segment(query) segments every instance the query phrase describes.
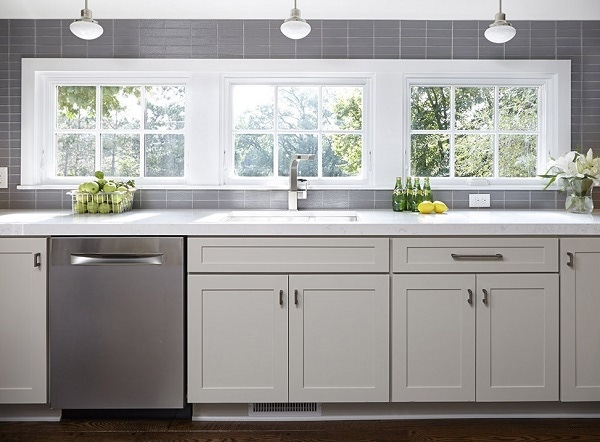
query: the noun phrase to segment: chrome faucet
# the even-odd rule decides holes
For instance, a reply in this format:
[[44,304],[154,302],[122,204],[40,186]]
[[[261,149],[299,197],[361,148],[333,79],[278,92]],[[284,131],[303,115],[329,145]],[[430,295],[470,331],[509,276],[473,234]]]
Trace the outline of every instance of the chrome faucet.
[[296,154],[292,156],[292,160],[290,164],[290,187],[288,193],[288,210],[298,210],[297,203],[298,199],[306,199],[306,186],[299,194],[298,187],[298,162],[301,160],[315,160],[315,154]]

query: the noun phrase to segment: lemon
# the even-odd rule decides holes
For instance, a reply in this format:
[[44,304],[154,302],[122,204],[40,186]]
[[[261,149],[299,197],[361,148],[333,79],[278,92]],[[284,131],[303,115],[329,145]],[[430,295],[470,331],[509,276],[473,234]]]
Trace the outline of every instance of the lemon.
[[430,201],[423,201],[417,207],[420,213],[425,214],[426,214],[430,213],[434,211],[434,205],[435,204]]
[[436,213],[443,213],[447,211],[448,209],[448,208],[444,202],[438,201],[434,201],[433,203],[434,209]]

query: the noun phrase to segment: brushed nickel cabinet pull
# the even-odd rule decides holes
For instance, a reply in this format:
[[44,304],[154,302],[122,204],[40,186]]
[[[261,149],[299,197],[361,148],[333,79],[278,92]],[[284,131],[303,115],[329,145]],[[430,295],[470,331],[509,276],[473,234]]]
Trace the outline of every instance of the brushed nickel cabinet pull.
[[41,252],[40,254],[39,252],[34,254],[34,267],[37,267],[41,269]]
[[574,254],[571,252],[567,252],[567,255],[569,259],[567,263],[567,266],[572,267],[574,266]]
[[483,304],[488,305],[488,291],[486,289],[482,289],[483,294],[483,298],[482,300]]
[[451,257],[456,260],[493,260],[497,259],[499,260],[503,259],[503,255],[499,253],[486,255],[485,253],[480,255],[476,254],[459,254],[451,253]]

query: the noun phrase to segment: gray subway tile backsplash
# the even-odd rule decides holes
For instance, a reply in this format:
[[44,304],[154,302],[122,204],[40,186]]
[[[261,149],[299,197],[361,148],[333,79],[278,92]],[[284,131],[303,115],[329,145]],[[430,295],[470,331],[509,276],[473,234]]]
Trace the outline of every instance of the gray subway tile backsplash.
[[[600,151],[600,132],[598,128],[600,89],[600,23],[596,21],[512,21],[518,33],[512,41],[502,45],[491,44],[481,35],[490,22],[469,20],[449,21],[401,20],[309,20],[313,29],[306,39],[292,42],[279,32],[280,20],[102,20],[105,34],[96,41],[84,42],[67,31],[70,20],[6,20],[0,20],[0,164],[11,167],[8,190],[0,190],[0,209],[33,209],[70,208],[71,202],[65,191],[47,190],[16,190],[20,177],[20,62],[22,57],[110,58],[284,58],[327,59],[341,58],[384,59],[570,59],[572,63],[572,146],[590,146]],[[135,195],[134,207],[151,209],[180,208],[209,209],[245,209],[260,208],[283,209],[287,206],[287,193],[283,190],[140,190]],[[391,182],[389,190],[310,190],[307,199],[299,201],[299,208],[326,209],[391,209]],[[553,191],[478,191],[490,194],[492,209],[556,209],[564,206],[564,194]],[[445,201],[452,209],[468,209],[468,190],[438,190],[434,189],[434,198]],[[600,191],[595,198],[600,207]]]

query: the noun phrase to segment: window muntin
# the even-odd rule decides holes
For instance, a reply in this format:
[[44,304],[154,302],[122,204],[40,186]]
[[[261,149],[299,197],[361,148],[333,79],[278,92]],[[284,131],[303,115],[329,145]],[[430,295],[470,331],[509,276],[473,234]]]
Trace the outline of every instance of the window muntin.
[[233,168],[229,178],[235,180],[243,177],[275,179],[289,175],[289,165],[293,154],[315,154],[317,161],[301,161],[298,167],[299,175],[319,179],[363,179],[364,175],[364,99],[365,89],[364,84],[307,84],[287,81],[283,84],[262,84],[238,82],[231,85],[231,155],[233,159]]
[[543,154],[540,150],[542,133],[541,86],[505,85],[433,85],[410,85],[410,171],[411,175],[438,177],[454,179],[465,178],[495,179],[500,178],[532,178],[536,176],[539,161]]
[[55,118],[53,127],[54,157],[52,172],[55,177],[84,177],[93,175],[95,170],[103,170],[107,176],[114,176],[138,178],[151,177],[160,178],[183,177],[185,169],[184,159],[185,155],[185,114],[186,88],[182,85],[80,85],[60,84],[55,86],[54,105]]

